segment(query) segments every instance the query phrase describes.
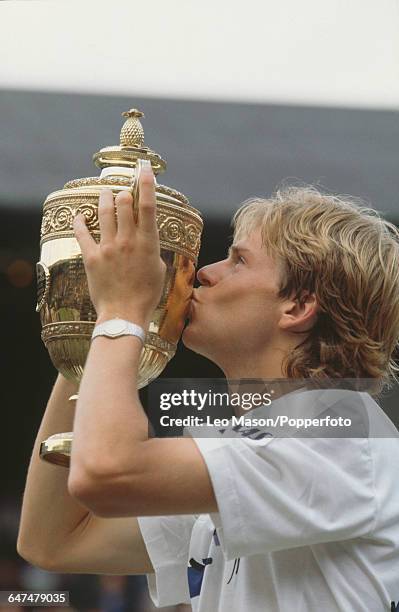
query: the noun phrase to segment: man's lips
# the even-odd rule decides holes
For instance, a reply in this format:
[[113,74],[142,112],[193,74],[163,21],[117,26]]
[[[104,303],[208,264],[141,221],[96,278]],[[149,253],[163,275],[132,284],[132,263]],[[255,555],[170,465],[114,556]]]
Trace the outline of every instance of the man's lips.
[[193,315],[196,302],[194,298],[191,298],[189,306],[188,314],[190,319],[191,319]]
[[191,296],[191,301],[198,302],[198,295],[197,297],[198,287],[197,289],[193,289]]
[[192,318],[194,313],[194,308],[195,308],[198,301],[194,295],[192,295],[190,299],[189,306],[188,305],[187,319],[189,322]]

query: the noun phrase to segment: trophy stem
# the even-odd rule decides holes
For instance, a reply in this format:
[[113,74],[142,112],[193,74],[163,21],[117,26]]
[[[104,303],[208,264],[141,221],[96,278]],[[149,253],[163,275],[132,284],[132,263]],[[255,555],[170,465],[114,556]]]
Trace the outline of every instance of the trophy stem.
[[[40,444],[40,457],[41,459],[50,463],[64,467],[69,468],[73,436],[73,432],[66,432],[52,435]],[[72,395],[68,401],[75,401],[78,399],[78,395]]]

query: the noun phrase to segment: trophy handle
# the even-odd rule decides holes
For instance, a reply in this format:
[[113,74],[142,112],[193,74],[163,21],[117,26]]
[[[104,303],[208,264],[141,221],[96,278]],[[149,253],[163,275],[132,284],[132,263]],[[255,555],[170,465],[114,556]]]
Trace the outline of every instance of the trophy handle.
[[40,311],[46,302],[49,293],[50,287],[50,273],[47,267],[43,262],[39,261],[36,265],[37,281],[37,293],[38,291],[37,299],[36,312],[40,312]]

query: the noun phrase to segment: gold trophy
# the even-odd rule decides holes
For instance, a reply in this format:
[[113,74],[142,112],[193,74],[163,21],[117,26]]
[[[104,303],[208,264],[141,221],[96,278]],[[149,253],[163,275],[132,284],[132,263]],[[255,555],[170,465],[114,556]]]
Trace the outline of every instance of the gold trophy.
[[[94,164],[102,170],[100,176],[70,180],[62,189],[49,194],[44,203],[41,231],[41,253],[37,268],[38,300],[36,309],[40,314],[42,329],[41,337],[57,370],[68,379],[80,383],[96,319],[96,312],[91,302],[81,252],[73,231],[73,218],[81,212],[86,216],[86,224],[95,240],[99,241],[98,202],[100,191],[105,188],[111,189],[115,195],[122,190],[130,190],[137,206],[140,160],[150,160],[155,177],[166,169],[166,162],[160,155],[144,145],[144,132],[140,120],[144,114],[134,108],[121,114],[127,118],[120,133],[120,145],[103,148],[93,156]],[[180,192],[156,182],[157,222],[160,238],[161,256],[167,267],[162,296],[152,318],[141,354],[138,377],[138,388],[143,387],[158,376],[175,353],[185,322],[193,286],[203,224],[199,211],[189,205],[187,198]],[[40,457],[46,461],[68,467],[73,435],[69,432],[53,435],[41,444]],[[71,402],[78,396],[71,396]]]

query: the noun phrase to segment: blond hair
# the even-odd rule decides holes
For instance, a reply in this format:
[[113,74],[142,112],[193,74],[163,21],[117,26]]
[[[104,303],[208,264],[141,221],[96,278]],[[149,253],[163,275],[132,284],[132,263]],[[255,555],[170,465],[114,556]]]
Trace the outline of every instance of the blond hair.
[[257,227],[261,227],[263,244],[269,255],[282,265],[283,272],[278,298],[300,298],[303,290],[314,292],[319,306],[318,319],[306,338],[286,357],[283,367],[288,378],[331,378],[374,379],[377,384],[373,387],[376,394],[398,381],[399,366],[395,361],[395,352],[399,346],[399,231],[393,224],[383,219],[377,211],[364,205],[358,198],[327,194],[311,185],[299,186],[283,186],[267,199],[253,198],[244,202],[233,217],[235,236],[247,235]]

